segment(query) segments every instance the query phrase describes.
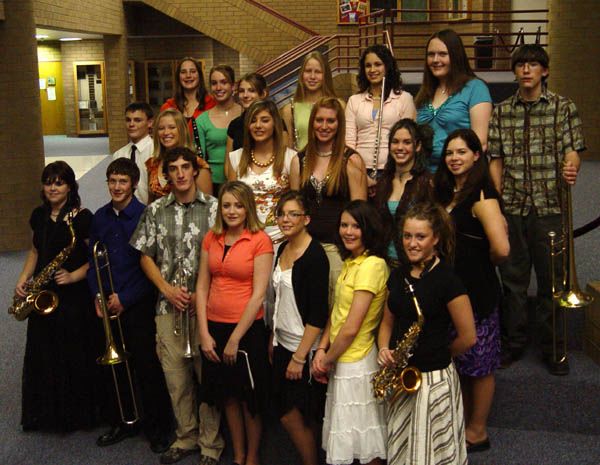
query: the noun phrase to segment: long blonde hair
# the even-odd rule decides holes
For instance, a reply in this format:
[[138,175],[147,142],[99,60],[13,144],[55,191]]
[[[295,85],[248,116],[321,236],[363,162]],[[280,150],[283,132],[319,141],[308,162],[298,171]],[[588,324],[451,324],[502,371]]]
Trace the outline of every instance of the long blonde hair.
[[334,87],[332,75],[329,63],[319,51],[313,51],[305,56],[304,60],[300,68],[298,76],[298,82],[294,96],[294,101],[299,102],[303,102],[305,99],[305,91],[303,79],[303,74],[309,60],[314,59],[319,62],[323,73],[323,78],[321,90],[323,97],[337,97]]
[[163,160],[166,149],[160,142],[158,135],[158,128],[160,121],[163,117],[170,116],[174,119],[178,132],[178,147],[184,147],[196,152],[196,147],[192,140],[187,124],[183,115],[179,110],[173,108],[169,108],[160,112],[158,116],[155,118],[153,126],[153,152],[152,157],[156,159]]
[[274,124],[273,135],[273,153],[274,157],[273,168],[274,177],[280,177],[283,171],[285,159],[286,145],[283,138],[283,123],[276,104],[269,100],[259,100],[252,103],[250,107],[246,110],[244,120],[244,138],[243,149],[237,173],[238,177],[242,177],[248,172],[251,162],[251,151],[254,150],[255,142],[250,132],[249,126],[258,113],[263,111],[267,111],[273,119]]
[[321,108],[335,110],[338,123],[337,131],[333,143],[332,152],[328,168],[327,195],[331,196],[341,191],[347,191],[348,187],[348,182],[346,169],[347,163],[345,156],[347,148],[345,144],[345,135],[346,127],[344,110],[338,99],[334,97],[323,97],[316,102],[311,111],[308,128],[308,141],[304,151],[304,157],[302,163],[300,184],[304,185],[309,181],[310,177],[314,170],[318,153],[318,148],[314,128],[314,123],[317,111]]
[[254,233],[264,229],[264,225],[258,217],[253,191],[248,185],[241,181],[229,181],[222,185],[219,191],[218,200],[218,206],[214,225],[211,230],[217,235],[224,234],[228,228],[223,218],[222,207],[224,193],[231,193],[243,206],[246,212],[245,228]]

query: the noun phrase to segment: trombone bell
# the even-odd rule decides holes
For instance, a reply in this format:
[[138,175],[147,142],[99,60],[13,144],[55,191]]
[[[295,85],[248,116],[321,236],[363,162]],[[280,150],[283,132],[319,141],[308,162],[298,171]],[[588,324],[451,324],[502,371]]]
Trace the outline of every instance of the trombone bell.
[[581,308],[587,306],[593,301],[593,297],[585,293],[578,289],[573,289],[569,291],[564,293],[563,293],[558,297],[557,301],[559,306],[564,308],[575,309]]
[[122,351],[115,343],[112,339],[112,343],[107,345],[105,352],[102,356],[97,358],[97,363],[101,365],[114,365],[122,363],[128,359],[129,353]]

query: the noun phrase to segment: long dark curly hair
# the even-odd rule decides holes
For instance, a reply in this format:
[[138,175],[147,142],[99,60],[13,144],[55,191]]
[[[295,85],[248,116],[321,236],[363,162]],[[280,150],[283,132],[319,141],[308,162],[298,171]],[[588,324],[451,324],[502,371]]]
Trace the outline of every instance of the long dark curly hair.
[[364,49],[359,61],[359,73],[357,77],[357,82],[360,92],[362,93],[368,90],[370,86],[365,69],[365,64],[366,56],[370,53],[377,55],[380,60],[384,63],[386,73],[385,77],[386,81],[384,96],[383,96],[385,102],[393,89],[395,94],[400,94],[402,90],[402,80],[398,65],[394,57],[388,48],[383,45],[377,44]]

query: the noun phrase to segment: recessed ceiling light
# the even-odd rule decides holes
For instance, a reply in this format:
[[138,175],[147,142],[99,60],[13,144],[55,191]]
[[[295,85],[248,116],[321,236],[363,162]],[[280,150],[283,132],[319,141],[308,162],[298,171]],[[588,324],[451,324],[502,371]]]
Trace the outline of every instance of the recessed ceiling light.
[[44,34],[36,34],[36,36],[35,36],[37,40],[43,40],[49,38],[49,36]]
[[60,41],[78,41],[82,40],[82,38],[74,37],[67,37],[65,38],[60,38]]

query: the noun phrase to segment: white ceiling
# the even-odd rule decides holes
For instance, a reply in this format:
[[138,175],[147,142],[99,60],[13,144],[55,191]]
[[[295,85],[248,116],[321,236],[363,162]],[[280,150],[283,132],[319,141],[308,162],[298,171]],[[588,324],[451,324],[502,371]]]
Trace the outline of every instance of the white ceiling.
[[60,30],[55,30],[39,28],[36,28],[36,35],[47,35],[49,38],[39,39],[37,40],[44,41],[54,41],[58,40],[62,38],[70,38],[93,39],[102,39],[103,36],[99,34],[93,34]]

